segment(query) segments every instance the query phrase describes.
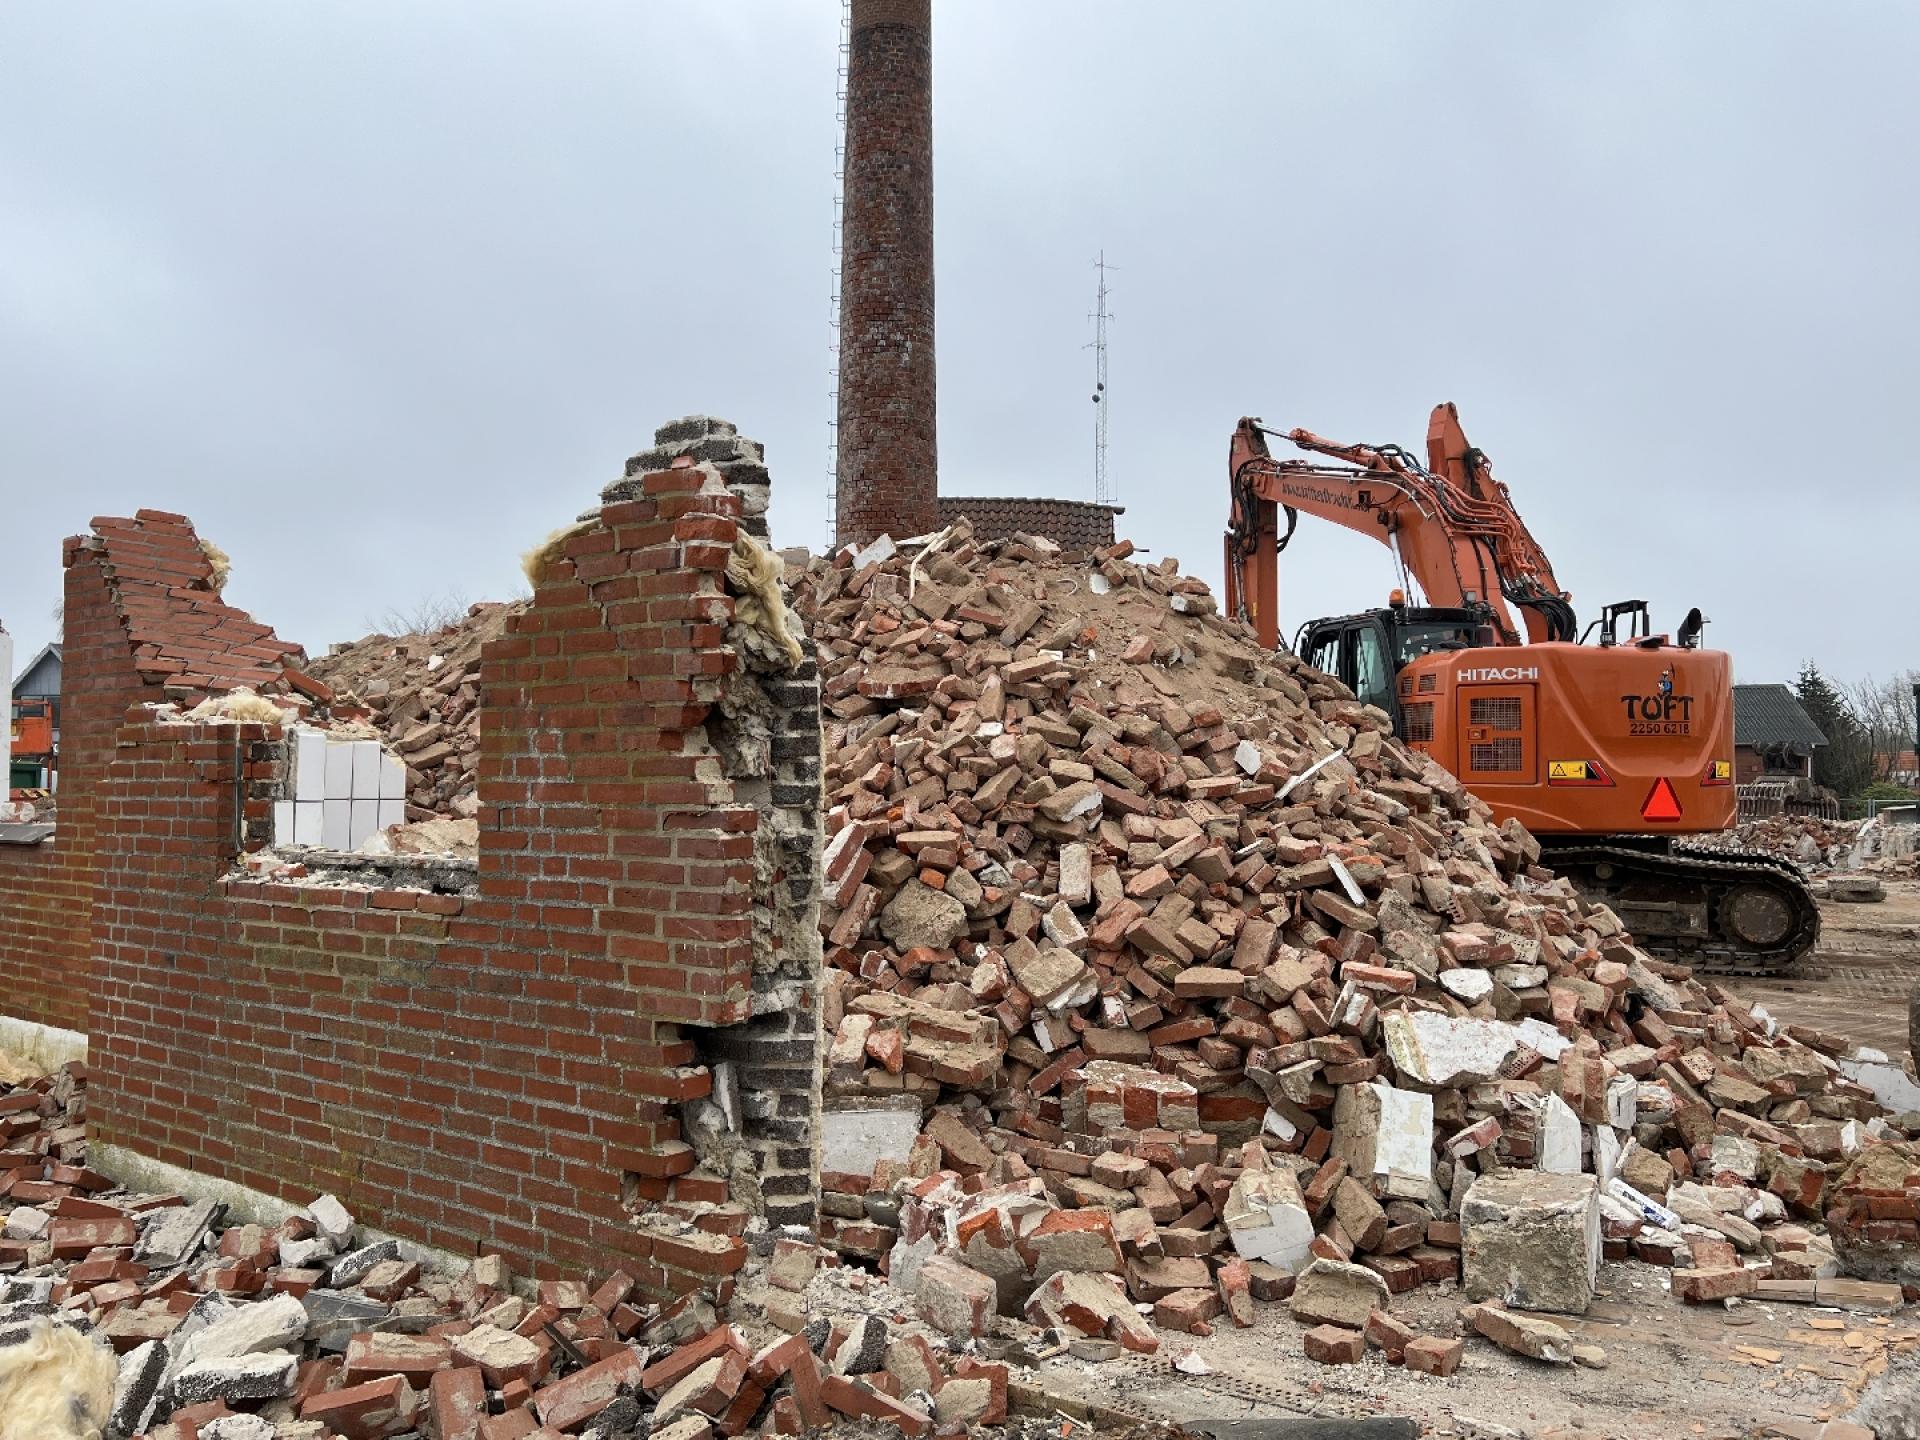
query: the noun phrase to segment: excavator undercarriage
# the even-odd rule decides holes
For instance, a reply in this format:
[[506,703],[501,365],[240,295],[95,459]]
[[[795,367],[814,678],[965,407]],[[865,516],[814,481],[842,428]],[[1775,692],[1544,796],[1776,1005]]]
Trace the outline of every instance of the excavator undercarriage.
[[1789,862],[1758,852],[1689,846],[1683,840],[1661,836],[1617,835],[1613,836],[1540,836],[1544,863],[1571,879],[1583,894],[1606,903],[1632,933],[1637,944],[1663,959],[1712,974],[1763,976],[1784,973],[1816,943],[1820,913],[1797,869]]

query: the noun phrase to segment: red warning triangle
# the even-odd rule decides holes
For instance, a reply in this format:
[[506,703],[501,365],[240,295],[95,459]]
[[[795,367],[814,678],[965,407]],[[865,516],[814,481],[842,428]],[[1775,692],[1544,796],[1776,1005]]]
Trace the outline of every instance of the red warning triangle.
[[1648,821],[1661,822],[1678,821],[1682,815],[1682,810],[1676,794],[1666,777],[1658,777],[1642,805],[1642,817]]

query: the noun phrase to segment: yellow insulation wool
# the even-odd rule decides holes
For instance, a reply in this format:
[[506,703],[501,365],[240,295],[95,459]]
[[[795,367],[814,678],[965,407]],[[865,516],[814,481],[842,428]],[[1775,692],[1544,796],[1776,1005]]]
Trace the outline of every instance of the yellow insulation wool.
[[198,542],[212,569],[211,588],[216,594],[222,592],[230,572],[231,566],[230,558],[222,548],[201,536]]
[[787,626],[786,604],[779,588],[784,566],[780,558],[744,532],[736,537],[726,568],[727,582],[736,595],[735,622],[765,640],[765,646],[756,646],[770,659],[785,658],[789,666],[799,665],[805,654]]
[[202,702],[186,715],[187,720],[207,722],[224,721],[278,724],[287,719],[287,713],[277,705],[248,688],[242,687],[227,693],[211,697]]
[[522,558],[522,569],[530,586],[538,588],[540,575],[548,563],[562,556],[566,540],[590,528],[596,522],[591,518],[553,531],[541,544],[526,552]]
[[112,1351],[70,1328],[36,1320],[23,1343],[0,1347],[0,1440],[101,1440],[111,1409],[118,1366]]

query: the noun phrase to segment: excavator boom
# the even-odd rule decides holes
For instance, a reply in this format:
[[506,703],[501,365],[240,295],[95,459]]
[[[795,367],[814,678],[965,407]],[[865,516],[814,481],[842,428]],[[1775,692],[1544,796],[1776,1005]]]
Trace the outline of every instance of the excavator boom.
[[[1483,608],[1499,645],[1575,639],[1576,623],[1572,606],[1483,452],[1468,443],[1453,404],[1443,402],[1430,416],[1426,465],[1398,446],[1343,445],[1296,427],[1281,436],[1300,449],[1345,463],[1273,459],[1266,441],[1271,432],[1255,417],[1240,420],[1230,450],[1232,509],[1226,540],[1226,587],[1229,610],[1251,621],[1264,645],[1278,644],[1277,558],[1300,511],[1375,537],[1395,550],[1407,572],[1436,607]],[[1280,535],[1278,517],[1283,509],[1289,517],[1287,536]],[[1510,604],[1520,608],[1526,635],[1516,626]]]

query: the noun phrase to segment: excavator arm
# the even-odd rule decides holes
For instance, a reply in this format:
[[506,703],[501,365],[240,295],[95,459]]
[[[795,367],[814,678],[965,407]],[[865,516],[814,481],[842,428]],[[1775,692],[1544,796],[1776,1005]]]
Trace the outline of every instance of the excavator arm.
[[[1576,617],[1542,553],[1483,453],[1468,443],[1451,402],[1431,412],[1425,465],[1397,446],[1341,445],[1301,429],[1270,431],[1255,417],[1240,420],[1230,450],[1231,516],[1224,543],[1227,609],[1252,623],[1263,646],[1278,645],[1278,557],[1302,511],[1376,538],[1393,549],[1433,606],[1483,610],[1502,645],[1525,643],[1508,605],[1519,606],[1528,642],[1577,639]],[[1266,440],[1270,434],[1338,463],[1273,459]],[[1289,516],[1285,535],[1278,528],[1281,510]]]

